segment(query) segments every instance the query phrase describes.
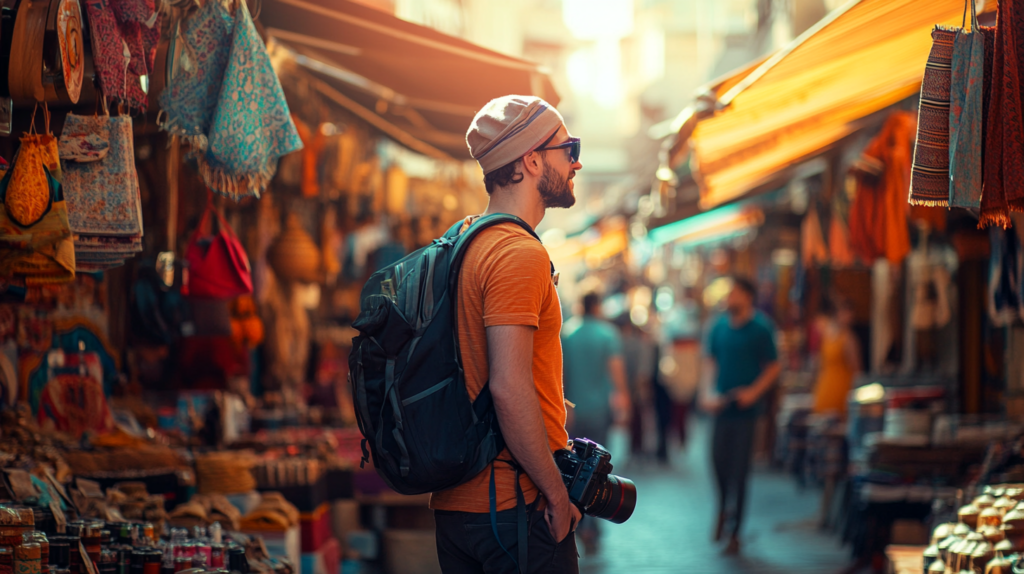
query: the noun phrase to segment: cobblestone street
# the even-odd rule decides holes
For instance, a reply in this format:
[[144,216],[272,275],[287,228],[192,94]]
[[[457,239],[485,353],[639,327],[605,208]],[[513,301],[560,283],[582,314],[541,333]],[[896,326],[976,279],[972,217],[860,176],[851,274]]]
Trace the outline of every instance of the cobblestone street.
[[689,450],[675,455],[671,468],[658,468],[651,463],[630,464],[615,471],[634,479],[638,489],[638,504],[634,515],[623,525],[603,523],[603,543],[600,555],[581,558],[581,573],[588,574],[637,573],[749,573],[770,574],[837,573],[849,564],[849,550],[840,545],[835,534],[818,532],[814,524],[820,498],[818,490],[798,492],[794,481],[783,473],[756,468],[752,478],[742,556],[722,557],[720,547],[711,542],[711,530],[715,509],[715,494],[711,476],[703,424],[694,424]]

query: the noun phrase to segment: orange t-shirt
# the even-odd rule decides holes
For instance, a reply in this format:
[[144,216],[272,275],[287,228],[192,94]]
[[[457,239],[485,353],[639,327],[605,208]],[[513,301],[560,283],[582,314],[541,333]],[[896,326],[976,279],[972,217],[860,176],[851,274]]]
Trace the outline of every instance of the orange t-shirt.
[[[514,224],[500,224],[481,232],[469,246],[461,269],[458,297],[458,330],[467,388],[471,399],[475,399],[489,378],[486,326],[520,325],[534,327],[532,372],[551,452],[567,447],[566,413],[563,395],[560,333],[562,322],[561,307],[551,274],[550,258],[545,248],[522,228]],[[490,471],[490,466],[466,483],[431,496],[430,507],[436,509],[480,513],[489,512],[489,489]],[[514,484],[515,471],[507,464],[499,462],[495,466],[497,510],[506,510],[516,507]],[[535,499],[539,489],[522,473],[520,483],[528,503]],[[497,458],[508,460],[512,457],[507,449]]]

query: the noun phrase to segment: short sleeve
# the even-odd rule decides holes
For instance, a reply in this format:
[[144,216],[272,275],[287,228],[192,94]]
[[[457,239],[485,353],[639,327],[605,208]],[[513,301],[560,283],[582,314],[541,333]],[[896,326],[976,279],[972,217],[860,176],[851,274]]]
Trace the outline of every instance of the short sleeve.
[[532,237],[513,234],[493,245],[491,253],[483,254],[480,278],[483,298],[483,314],[484,326],[518,325],[539,328],[540,316],[545,298],[550,291],[550,260],[544,247]]
[[761,361],[763,365],[778,360],[778,353],[775,338],[775,332],[774,327],[771,323],[766,321],[763,326],[762,333],[762,337],[763,341],[761,346],[762,350],[761,355]]

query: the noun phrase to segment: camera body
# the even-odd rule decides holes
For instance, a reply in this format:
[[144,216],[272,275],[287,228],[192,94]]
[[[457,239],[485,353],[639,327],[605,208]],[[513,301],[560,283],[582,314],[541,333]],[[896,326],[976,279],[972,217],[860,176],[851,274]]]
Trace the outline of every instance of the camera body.
[[611,454],[597,443],[585,438],[573,439],[570,449],[563,449],[555,452],[554,457],[571,500],[584,514],[604,518],[616,523],[625,522],[631,515],[636,505],[636,489],[632,481],[612,474]]

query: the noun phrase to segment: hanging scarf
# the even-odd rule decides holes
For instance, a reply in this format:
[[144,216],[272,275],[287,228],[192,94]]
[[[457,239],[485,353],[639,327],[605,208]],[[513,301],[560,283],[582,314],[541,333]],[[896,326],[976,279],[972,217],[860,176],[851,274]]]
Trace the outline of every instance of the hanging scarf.
[[956,32],[952,64],[949,120],[950,132],[949,165],[950,172],[949,193],[949,207],[980,208],[982,190],[981,167],[982,107],[985,41],[983,33],[978,27],[974,1],[971,1],[971,32],[962,29]]
[[86,9],[91,35],[94,61],[103,94],[112,99],[126,103],[133,108],[145,111],[148,101],[148,97],[142,86],[141,78],[149,73],[145,57],[145,52],[140,25],[124,26],[120,24],[110,0],[86,0]]
[[937,25],[932,32],[933,44],[926,63],[919,101],[918,128],[912,170],[911,189],[909,201],[912,205],[937,206],[947,206],[949,199],[949,180],[950,92],[951,68],[956,30]]
[[180,23],[178,32],[172,36],[169,54],[174,60],[169,63],[172,79],[159,98],[160,106],[165,118],[161,124],[162,129],[178,136],[195,150],[204,151],[208,148],[207,134],[210,130],[230,52],[229,42],[233,29],[233,21],[219,1],[214,0],[205,3],[195,15]]
[[1024,12],[1015,0],[1002,0],[998,5],[998,16],[992,70],[992,82],[987,131],[985,139],[984,180],[984,190],[981,205],[980,228],[995,225],[1005,228],[1010,226],[1009,210],[1020,211],[1024,208],[1024,187],[1020,186],[1024,179],[1024,115],[1022,107],[1019,66],[1024,63]]
[[[264,45],[257,32],[244,2],[239,2],[233,20],[217,1],[210,1],[194,18],[186,23],[182,51],[189,59],[196,58],[189,70],[185,61],[160,101],[168,115],[163,128],[182,136],[192,145],[192,151],[204,180],[212,190],[235,199],[249,195],[260,196],[275,173],[278,157],[302,148],[302,143],[290,116],[283,92]],[[201,35],[195,31],[215,32]]]

